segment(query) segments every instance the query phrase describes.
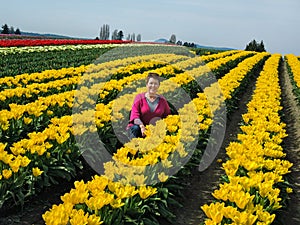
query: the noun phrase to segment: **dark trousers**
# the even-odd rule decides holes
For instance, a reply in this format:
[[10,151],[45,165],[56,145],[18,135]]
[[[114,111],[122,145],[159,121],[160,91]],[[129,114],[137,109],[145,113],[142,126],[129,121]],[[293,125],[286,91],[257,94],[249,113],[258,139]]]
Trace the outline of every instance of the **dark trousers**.
[[129,139],[140,137],[142,137],[141,129],[140,129],[139,125],[134,124],[134,125],[130,127],[129,132]]

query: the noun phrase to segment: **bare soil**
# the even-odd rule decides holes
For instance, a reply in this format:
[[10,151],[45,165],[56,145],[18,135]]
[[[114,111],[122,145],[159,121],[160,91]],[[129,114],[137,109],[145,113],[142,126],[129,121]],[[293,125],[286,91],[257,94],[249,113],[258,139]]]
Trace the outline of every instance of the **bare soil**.
[[292,184],[293,192],[290,196],[290,198],[287,203],[287,207],[284,209],[279,211],[277,220],[278,224],[291,225],[300,225],[300,106],[297,101],[292,91],[292,87],[289,75],[287,71],[287,67],[285,61],[280,68],[280,83],[282,90],[282,97],[283,115],[284,113],[283,119],[286,124],[286,129],[289,137],[285,138],[283,145],[287,155],[286,159],[294,164],[291,169],[291,173],[287,177],[288,181]]

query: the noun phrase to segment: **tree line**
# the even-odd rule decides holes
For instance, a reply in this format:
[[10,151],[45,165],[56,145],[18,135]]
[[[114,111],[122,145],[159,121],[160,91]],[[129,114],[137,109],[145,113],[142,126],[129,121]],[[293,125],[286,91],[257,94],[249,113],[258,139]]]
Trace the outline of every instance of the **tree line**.
[[249,43],[246,46],[245,50],[248,51],[264,52],[266,52],[266,50],[262,39],[260,43],[258,43],[255,39],[253,40]]
[[2,34],[12,34],[21,35],[21,32],[19,28],[18,28],[15,30],[13,26],[10,26],[10,27],[6,24],[2,25],[1,35]]
[[[101,28],[100,29],[99,37],[96,37],[96,39],[105,40],[109,40],[111,37],[111,40],[123,40],[124,36],[124,32],[121,30],[115,29],[112,33],[110,37],[110,26],[107,24],[103,24]],[[141,41],[141,34],[135,35],[135,33],[132,33],[127,35],[126,40],[131,41]]]

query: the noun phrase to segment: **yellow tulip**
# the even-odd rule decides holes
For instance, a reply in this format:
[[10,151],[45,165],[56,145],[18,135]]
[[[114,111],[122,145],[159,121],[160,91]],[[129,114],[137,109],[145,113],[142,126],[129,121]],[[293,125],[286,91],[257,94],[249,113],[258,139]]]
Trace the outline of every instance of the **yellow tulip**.
[[70,224],[73,225],[79,225],[77,224],[87,225],[88,223],[88,216],[87,212],[85,215],[85,212],[81,209],[79,210],[73,209],[71,214],[70,217]]
[[30,118],[24,117],[24,123],[27,125],[32,122],[32,119]]
[[160,181],[161,182],[166,182],[169,176],[167,175],[163,172],[158,174],[158,178]]
[[40,175],[44,172],[42,171],[37,167],[33,168],[32,167],[32,172],[35,177],[41,176]]
[[88,219],[88,223],[86,224],[91,225],[99,225],[103,223],[103,220],[102,222],[100,217],[95,215],[94,213],[93,215],[89,215]]
[[3,175],[4,179],[9,179],[12,175],[12,170],[4,169],[2,172],[2,177]]
[[157,193],[157,189],[149,186],[145,187],[147,186],[140,186],[138,190],[139,192],[140,197],[143,199],[149,198],[148,197],[153,195]]
[[222,203],[216,202],[218,203],[213,203],[208,206],[207,204],[206,204],[200,207],[204,212],[208,218],[209,218],[217,224],[221,223],[222,220],[224,215],[222,211],[223,211],[224,205],[225,207],[224,203]]
[[123,200],[121,199],[114,199],[114,200],[110,202],[110,205],[114,208],[118,208],[122,207],[125,203],[121,201]]

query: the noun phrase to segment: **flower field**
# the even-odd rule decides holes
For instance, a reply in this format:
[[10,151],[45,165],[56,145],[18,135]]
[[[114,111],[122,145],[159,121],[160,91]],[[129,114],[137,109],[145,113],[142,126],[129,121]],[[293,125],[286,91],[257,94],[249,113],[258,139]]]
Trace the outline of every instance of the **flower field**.
[[[189,49],[178,46],[155,44],[68,40],[0,40],[0,103],[0,212],[5,213],[14,208],[23,207],[35,196],[39,196],[47,188],[59,185],[61,179],[74,183],[73,188],[61,195],[59,204],[54,204],[39,215],[42,224],[75,224],[150,224],[177,223],[172,207],[180,207],[180,196],[185,187],[181,181],[190,176],[195,168],[204,171],[216,157],[225,132],[227,118],[239,108],[240,99],[249,85],[253,86],[253,92],[235,138],[226,148],[226,158],[221,166],[225,174],[220,177],[218,188],[211,191],[214,202],[203,202],[197,207],[207,216],[195,224],[274,224],[279,210],[288,208],[287,202],[294,191],[288,176],[295,165],[287,159],[288,153],[283,142],[288,135],[283,117],[282,90],[280,83],[280,66],[286,62],[295,98],[300,101],[300,58],[291,54],[285,55],[234,50],[199,56]],[[171,107],[172,115],[146,127],[146,137],[129,140],[125,131],[135,94],[145,91],[145,79],[149,72],[157,72],[162,79],[159,90],[167,99]],[[84,173],[87,167],[94,171],[94,175],[85,180],[77,179],[79,173]]]

